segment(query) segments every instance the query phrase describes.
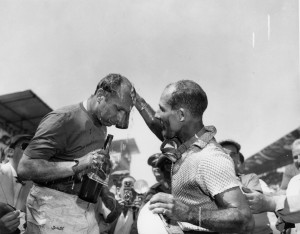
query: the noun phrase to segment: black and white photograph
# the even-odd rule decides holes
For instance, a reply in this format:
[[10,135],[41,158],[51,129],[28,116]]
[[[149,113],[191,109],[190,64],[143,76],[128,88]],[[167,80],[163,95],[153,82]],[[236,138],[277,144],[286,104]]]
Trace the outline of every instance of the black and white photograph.
[[300,234],[300,107],[299,16],[300,6],[297,0],[125,0],[0,0],[0,234],[228,234]]

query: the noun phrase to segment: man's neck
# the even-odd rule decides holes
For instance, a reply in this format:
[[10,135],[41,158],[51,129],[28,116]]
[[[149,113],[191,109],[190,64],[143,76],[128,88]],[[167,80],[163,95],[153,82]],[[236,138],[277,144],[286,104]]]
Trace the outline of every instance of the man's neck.
[[95,106],[94,108],[95,104],[94,102],[96,101],[93,97],[93,96],[90,97],[86,100],[83,102],[83,105],[86,110],[92,119],[95,125],[98,126],[102,126],[101,122],[100,121],[97,117],[94,112]]
[[202,122],[203,121],[198,121],[200,122],[195,122],[183,127],[181,133],[178,134],[178,137],[182,143],[186,142],[187,141],[200,131],[204,126]]

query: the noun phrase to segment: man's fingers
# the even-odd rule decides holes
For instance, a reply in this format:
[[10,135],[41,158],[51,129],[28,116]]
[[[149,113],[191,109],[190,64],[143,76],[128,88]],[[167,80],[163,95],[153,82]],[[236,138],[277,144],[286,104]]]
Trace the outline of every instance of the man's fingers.
[[158,193],[154,195],[150,200],[150,205],[156,203],[173,203],[173,196],[169,194],[163,193]]
[[161,209],[170,209],[171,211],[172,207],[172,204],[166,203],[159,202],[155,203],[149,205],[149,210],[153,210],[152,211],[156,209],[160,210]]
[[169,210],[164,208],[156,208],[151,211],[155,214],[161,214],[166,215],[170,214]]
[[1,218],[1,223],[3,224],[5,228],[11,232],[16,230],[20,223],[20,219],[18,217],[20,213],[19,211],[14,211],[9,213],[8,213]]
[[3,221],[7,221],[5,222],[17,219],[20,214],[20,211],[13,211],[11,212],[10,212],[5,215],[0,219]]
[[5,223],[6,228],[12,231],[16,230],[20,224],[20,220],[18,217],[17,219],[11,220]]

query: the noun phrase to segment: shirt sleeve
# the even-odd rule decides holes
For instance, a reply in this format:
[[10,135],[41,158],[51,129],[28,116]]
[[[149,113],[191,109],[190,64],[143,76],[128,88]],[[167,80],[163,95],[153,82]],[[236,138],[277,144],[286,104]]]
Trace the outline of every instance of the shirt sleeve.
[[222,152],[218,152],[212,155],[208,155],[201,163],[198,168],[198,175],[201,176],[197,178],[199,183],[201,184],[201,178],[211,196],[214,196],[234,187],[239,187],[239,183],[235,174],[233,162],[229,156]]
[[300,175],[293,177],[289,184],[286,192],[286,196],[282,196],[274,197],[276,202],[276,213],[286,222],[295,223],[299,223],[300,221]]
[[259,181],[259,177],[256,174],[252,173],[250,174],[248,174],[241,177],[243,186],[244,186],[252,190],[259,191],[257,192],[262,192],[262,189]]
[[45,159],[47,160],[58,154],[63,152],[65,148],[66,144],[66,137],[67,139],[65,128],[64,126],[66,122],[67,117],[65,113],[55,113],[51,112],[51,113],[44,117],[39,126],[32,140],[29,145],[24,152],[28,157],[38,159]]

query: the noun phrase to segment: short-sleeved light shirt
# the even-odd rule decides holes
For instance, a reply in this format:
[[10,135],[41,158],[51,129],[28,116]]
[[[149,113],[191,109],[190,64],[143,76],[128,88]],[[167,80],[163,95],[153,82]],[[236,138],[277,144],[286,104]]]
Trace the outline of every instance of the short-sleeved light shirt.
[[[186,205],[195,207],[199,207],[212,210],[218,210],[214,196],[232,188],[240,186],[235,174],[233,162],[231,158],[216,141],[214,138],[216,131],[215,127],[211,126],[206,126],[203,134],[183,153],[181,158],[173,165],[172,176],[172,194]],[[191,230],[209,231],[207,229],[187,223],[181,221],[180,225],[184,231]]]

